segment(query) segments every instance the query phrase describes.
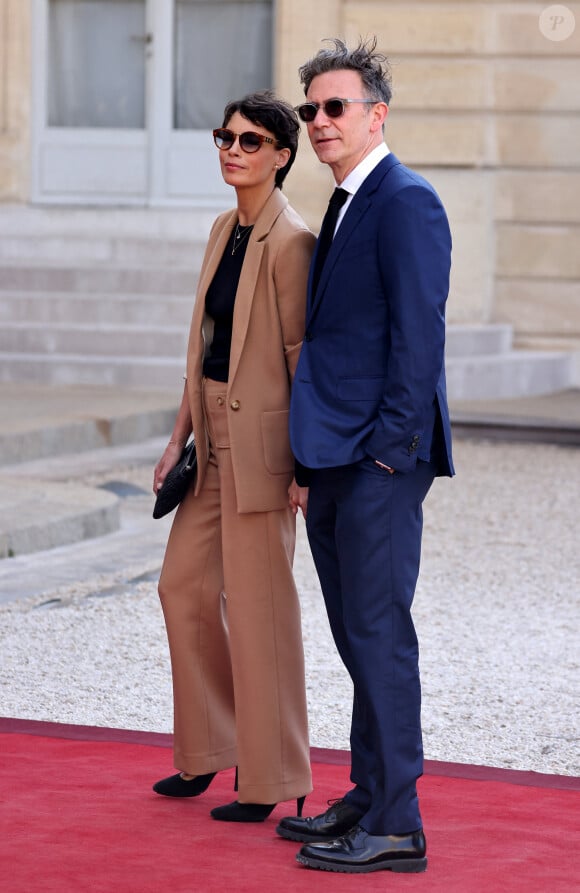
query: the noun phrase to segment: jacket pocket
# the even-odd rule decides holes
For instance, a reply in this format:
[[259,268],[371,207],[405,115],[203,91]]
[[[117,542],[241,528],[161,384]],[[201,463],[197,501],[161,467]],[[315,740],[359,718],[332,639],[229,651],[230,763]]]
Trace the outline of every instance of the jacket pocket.
[[262,412],[261,422],[264,459],[267,470],[273,474],[287,474],[293,472],[294,466],[294,460],[290,447],[288,426],[289,422],[289,410]]

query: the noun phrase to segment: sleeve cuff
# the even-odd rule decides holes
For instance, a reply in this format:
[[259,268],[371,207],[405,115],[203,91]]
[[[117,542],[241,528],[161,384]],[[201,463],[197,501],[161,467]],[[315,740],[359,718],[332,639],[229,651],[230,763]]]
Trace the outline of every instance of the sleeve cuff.
[[304,487],[308,487],[310,484],[311,473],[311,469],[310,469],[303,465],[297,460],[295,460],[295,476],[296,482],[299,486]]

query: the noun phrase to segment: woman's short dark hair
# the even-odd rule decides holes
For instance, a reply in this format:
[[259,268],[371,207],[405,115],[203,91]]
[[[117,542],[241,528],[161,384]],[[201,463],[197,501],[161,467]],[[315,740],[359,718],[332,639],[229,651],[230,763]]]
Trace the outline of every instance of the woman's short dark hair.
[[294,162],[297,152],[300,127],[298,118],[292,107],[286,102],[275,95],[273,91],[267,90],[249,94],[242,99],[231,102],[225,107],[222,126],[226,128],[232,116],[237,112],[256,125],[262,126],[276,137],[277,143],[277,148],[288,148],[290,152],[290,157],[287,164],[276,171],[275,184],[280,188]]
[[368,98],[384,102],[388,105],[392,97],[391,73],[389,64],[385,55],[376,51],[377,39],[375,37],[367,41],[360,40],[358,45],[350,51],[343,41],[337,38],[327,40],[335,45],[333,49],[321,49],[315,56],[299,68],[299,75],[306,94],[313,79],[317,76],[331,71],[344,70],[352,70],[359,73],[363,86]]

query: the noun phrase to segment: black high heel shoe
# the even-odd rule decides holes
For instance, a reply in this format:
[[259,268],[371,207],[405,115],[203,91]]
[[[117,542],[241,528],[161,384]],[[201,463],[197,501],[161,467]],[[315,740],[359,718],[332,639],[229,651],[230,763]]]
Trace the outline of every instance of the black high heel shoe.
[[212,773],[196,776],[189,780],[184,779],[180,773],[179,773],[156,782],[153,786],[153,790],[159,794],[172,797],[193,797],[202,794],[208,787],[217,773]]
[[[263,822],[271,813],[277,804],[261,804],[241,803],[237,800],[229,804],[215,808],[210,811],[210,815],[215,819],[220,821],[237,822]],[[304,804],[306,798],[303,796],[297,799],[297,816],[301,817]]]

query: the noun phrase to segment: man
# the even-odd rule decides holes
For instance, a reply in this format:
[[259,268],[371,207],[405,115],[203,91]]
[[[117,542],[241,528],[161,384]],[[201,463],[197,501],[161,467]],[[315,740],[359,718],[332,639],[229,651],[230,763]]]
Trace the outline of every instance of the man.
[[[336,646],[355,685],[351,732],[351,790],[323,814],[312,818],[285,817],[276,830],[282,837],[305,842],[296,858],[308,867],[356,873],[386,869],[416,873],[426,869],[426,848],[415,783],[422,772],[418,646],[410,611],[419,570],[423,501],[436,475],[454,474],[444,372],[445,308],[449,282],[451,239],[445,212],[435,191],[424,179],[402,165],[383,142],[383,129],[391,94],[388,61],[376,51],[376,39],[349,50],[341,40],[334,40],[334,49],[322,50],[299,70],[308,102],[297,108],[319,160],[331,168],[343,202],[337,224],[325,218],[310,273],[306,331],[291,397],[290,432],[301,484],[308,485],[307,530]],[[294,497],[294,509],[306,509],[305,499]]]

